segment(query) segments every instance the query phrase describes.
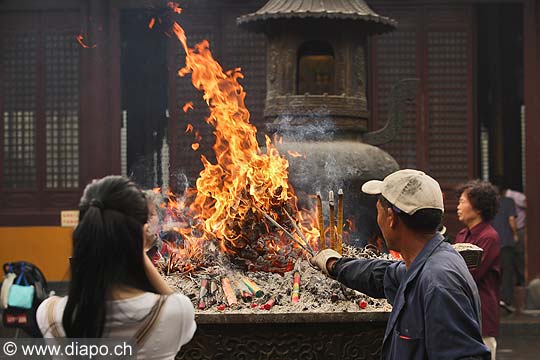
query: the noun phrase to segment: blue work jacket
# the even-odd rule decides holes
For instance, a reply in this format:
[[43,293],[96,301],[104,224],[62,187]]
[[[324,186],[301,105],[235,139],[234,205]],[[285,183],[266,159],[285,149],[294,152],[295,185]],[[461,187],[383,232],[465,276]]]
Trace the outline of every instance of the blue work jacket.
[[387,325],[382,350],[382,359],[410,359],[490,359],[490,351],[483,343],[481,335],[480,304],[478,291],[474,281],[462,257],[448,243],[444,242],[442,235],[438,234],[427,242],[408,270],[403,261],[396,261],[372,259],[358,259],[342,258],[335,263],[331,274],[339,281],[349,287],[376,298],[387,298],[393,306]]

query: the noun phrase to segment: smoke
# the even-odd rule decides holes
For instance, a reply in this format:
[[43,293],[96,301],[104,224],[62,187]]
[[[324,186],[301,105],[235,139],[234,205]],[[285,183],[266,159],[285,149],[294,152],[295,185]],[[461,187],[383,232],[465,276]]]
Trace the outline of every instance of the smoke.
[[308,112],[301,118],[294,116],[282,115],[275,120],[278,135],[283,136],[283,144],[277,144],[278,151],[289,160],[289,180],[297,195],[299,208],[306,209],[314,214],[314,194],[319,191],[322,196],[325,222],[328,227],[329,222],[328,213],[328,206],[329,191],[334,191],[334,200],[337,210],[337,195],[338,189],[344,189],[344,217],[350,219],[355,223],[354,230],[349,231],[350,236],[349,241],[355,246],[364,246],[373,235],[376,229],[374,206],[373,201],[362,194],[360,190],[363,180],[377,172],[372,167],[378,165],[375,159],[380,159],[380,154],[377,149],[353,140],[346,140],[340,136],[344,134],[335,124],[329,111],[325,106]]
[[175,195],[180,197],[184,199],[186,190],[190,188],[190,183],[188,177],[181,169],[174,173],[170,177],[170,186],[171,190]]
[[[290,161],[290,180],[296,191],[300,191],[310,195],[318,191],[327,192],[332,189],[337,193],[338,189],[344,186],[340,173],[345,169],[339,164],[334,152],[330,151],[321,152],[309,144],[316,142],[330,142],[336,138],[336,127],[329,110],[325,105],[315,109],[306,109],[300,121],[297,117],[286,115],[279,116],[275,121],[278,136],[283,136],[283,145],[277,146],[281,153]],[[292,156],[291,152],[300,154],[299,157]]]
[[316,109],[305,110],[305,115],[302,116],[301,123],[293,117],[288,115],[282,115],[277,118],[275,122],[278,134],[292,141],[298,141],[298,142],[314,140],[332,140],[335,136],[335,125],[331,118],[330,112],[326,106],[323,106]]

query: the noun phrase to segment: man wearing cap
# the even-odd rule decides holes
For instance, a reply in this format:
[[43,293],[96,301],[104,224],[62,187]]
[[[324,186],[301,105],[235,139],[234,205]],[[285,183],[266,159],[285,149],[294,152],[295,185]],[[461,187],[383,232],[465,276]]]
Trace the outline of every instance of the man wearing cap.
[[382,359],[490,359],[490,352],[483,343],[480,330],[480,305],[477,287],[462,257],[446,242],[437,230],[442,220],[444,209],[442,192],[438,183],[431,177],[420,171],[406,169],[391,174],[382,181],[372,180],[361,186],[364,193],[378,195],[377,210],[377,222],[389,249],[400,252],[404,261],[395,261],[376,259],[360,259],[344,258],[332,249],[322,250],[309,261],[322,271],[347,286],[376,298],[387,298],[393,306],[387,325],[382,350]]

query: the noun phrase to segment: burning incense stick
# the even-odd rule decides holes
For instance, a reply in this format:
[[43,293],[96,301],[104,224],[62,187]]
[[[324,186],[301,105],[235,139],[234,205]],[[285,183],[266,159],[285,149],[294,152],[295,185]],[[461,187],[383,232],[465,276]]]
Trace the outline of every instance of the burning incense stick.
[[242,293],[240,289],[234,284],[234,279],[232,282],[230,281],[231,288],[232,288],[235,294],[237,300],[241,299],[242,297]]
[[199,295],[199,299],[198,308],[202,310],[203,309],[206,307],[205,298],[207,296],[208,292],[208,279],[203,278],[201,281],[201,285]]
[[267,302],[260,306],[260,309],[263,310],[270,310],[274,305],[276,301],[277,300],[273,297],[271,297]]
[[209,303],[206,305],[211,305],[217,302],[218,292],[218,286],[215,280],[210,279],[209,282],[209,293],[207,297],[210,299],[206,302]]
[[306,247],[287,230],[263,210],[253,204],[252,206],[256,209],[268,220],[275,226],[282,230],[286,235],[294,241],[301,247],[313,256],[314,255],[314,251]]
[[338,204],[337,225],[337,245],[335,250],[340,254],[342,254],[342,243],[343,221],[343,190],[339,188],[338,193]]
[[254,295],[251,291],[251,289],[247,287],[245,283],[242,281],[235,280],[235,284],[239,287],[239,289],[243,292],[249,293],[250,295]]
[[247,277],[243,277],[241,278],[245,285],[249,288],[250,292],[256,296],[256,297],[260,297],[263,296],[263,291],[252,281],[248,278]]
[[220,280],[222,280],[222,286],[224,294],[225,294],[226,300],[229,305],[229,306],[233,306],[237,304],[237,300],[236,295],[232,287],[228,278],[224,277]]
[[253,295],[249,289],[242,281],[234,280],[234,285],[239,289],[241,296],[244,301],[249,302],[252,300]]
[[317,191],[317,206],[316,204],[317,209],[318,223],[320,233],[319,244],[319,251],[324,249],[326,247],[325,245],[324,224],[323,213],[322,202],[321,193]]
[[301,280],[300,273],[297,271],[294,272],[293,284],[293,288],[292,293],[291,300],[293,303],[297,303],[299,301],[300,281]]
[[293,226],[296,232],[301,238],[304,242],[307,248],[309,248],[311,254],[315,253],[314,252],[313,248],[312,248],[304,234],[302,232],[298,225],[297,225],[295,220],[284,208],[283,211],[289,219]]
[[333,191],[329,191],[329,204],[330,232],[330,248],[331,248],[335,250],[336,248],[336,241],[335,228],[334,199],[334,195]]

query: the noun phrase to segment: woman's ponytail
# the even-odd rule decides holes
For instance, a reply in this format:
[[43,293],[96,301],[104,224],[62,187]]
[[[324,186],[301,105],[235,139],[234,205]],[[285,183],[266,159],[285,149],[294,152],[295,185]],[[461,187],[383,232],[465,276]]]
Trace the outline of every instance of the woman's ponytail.
[[103,337],[107,311],[107,300],[111,295],[111,289],[115,286],[125,286],[137,288],[146,291],[154,291],[144,271],[143,244],[142,230],[148,216],[147,202],[143,193],[133,182],[126,178],[118,176],[109,176],[89,184],[85,189],[79,205],[80,221],[73,234],[73,250],[71,268],[71,279],[67,301],[62,321],[67,337]]

